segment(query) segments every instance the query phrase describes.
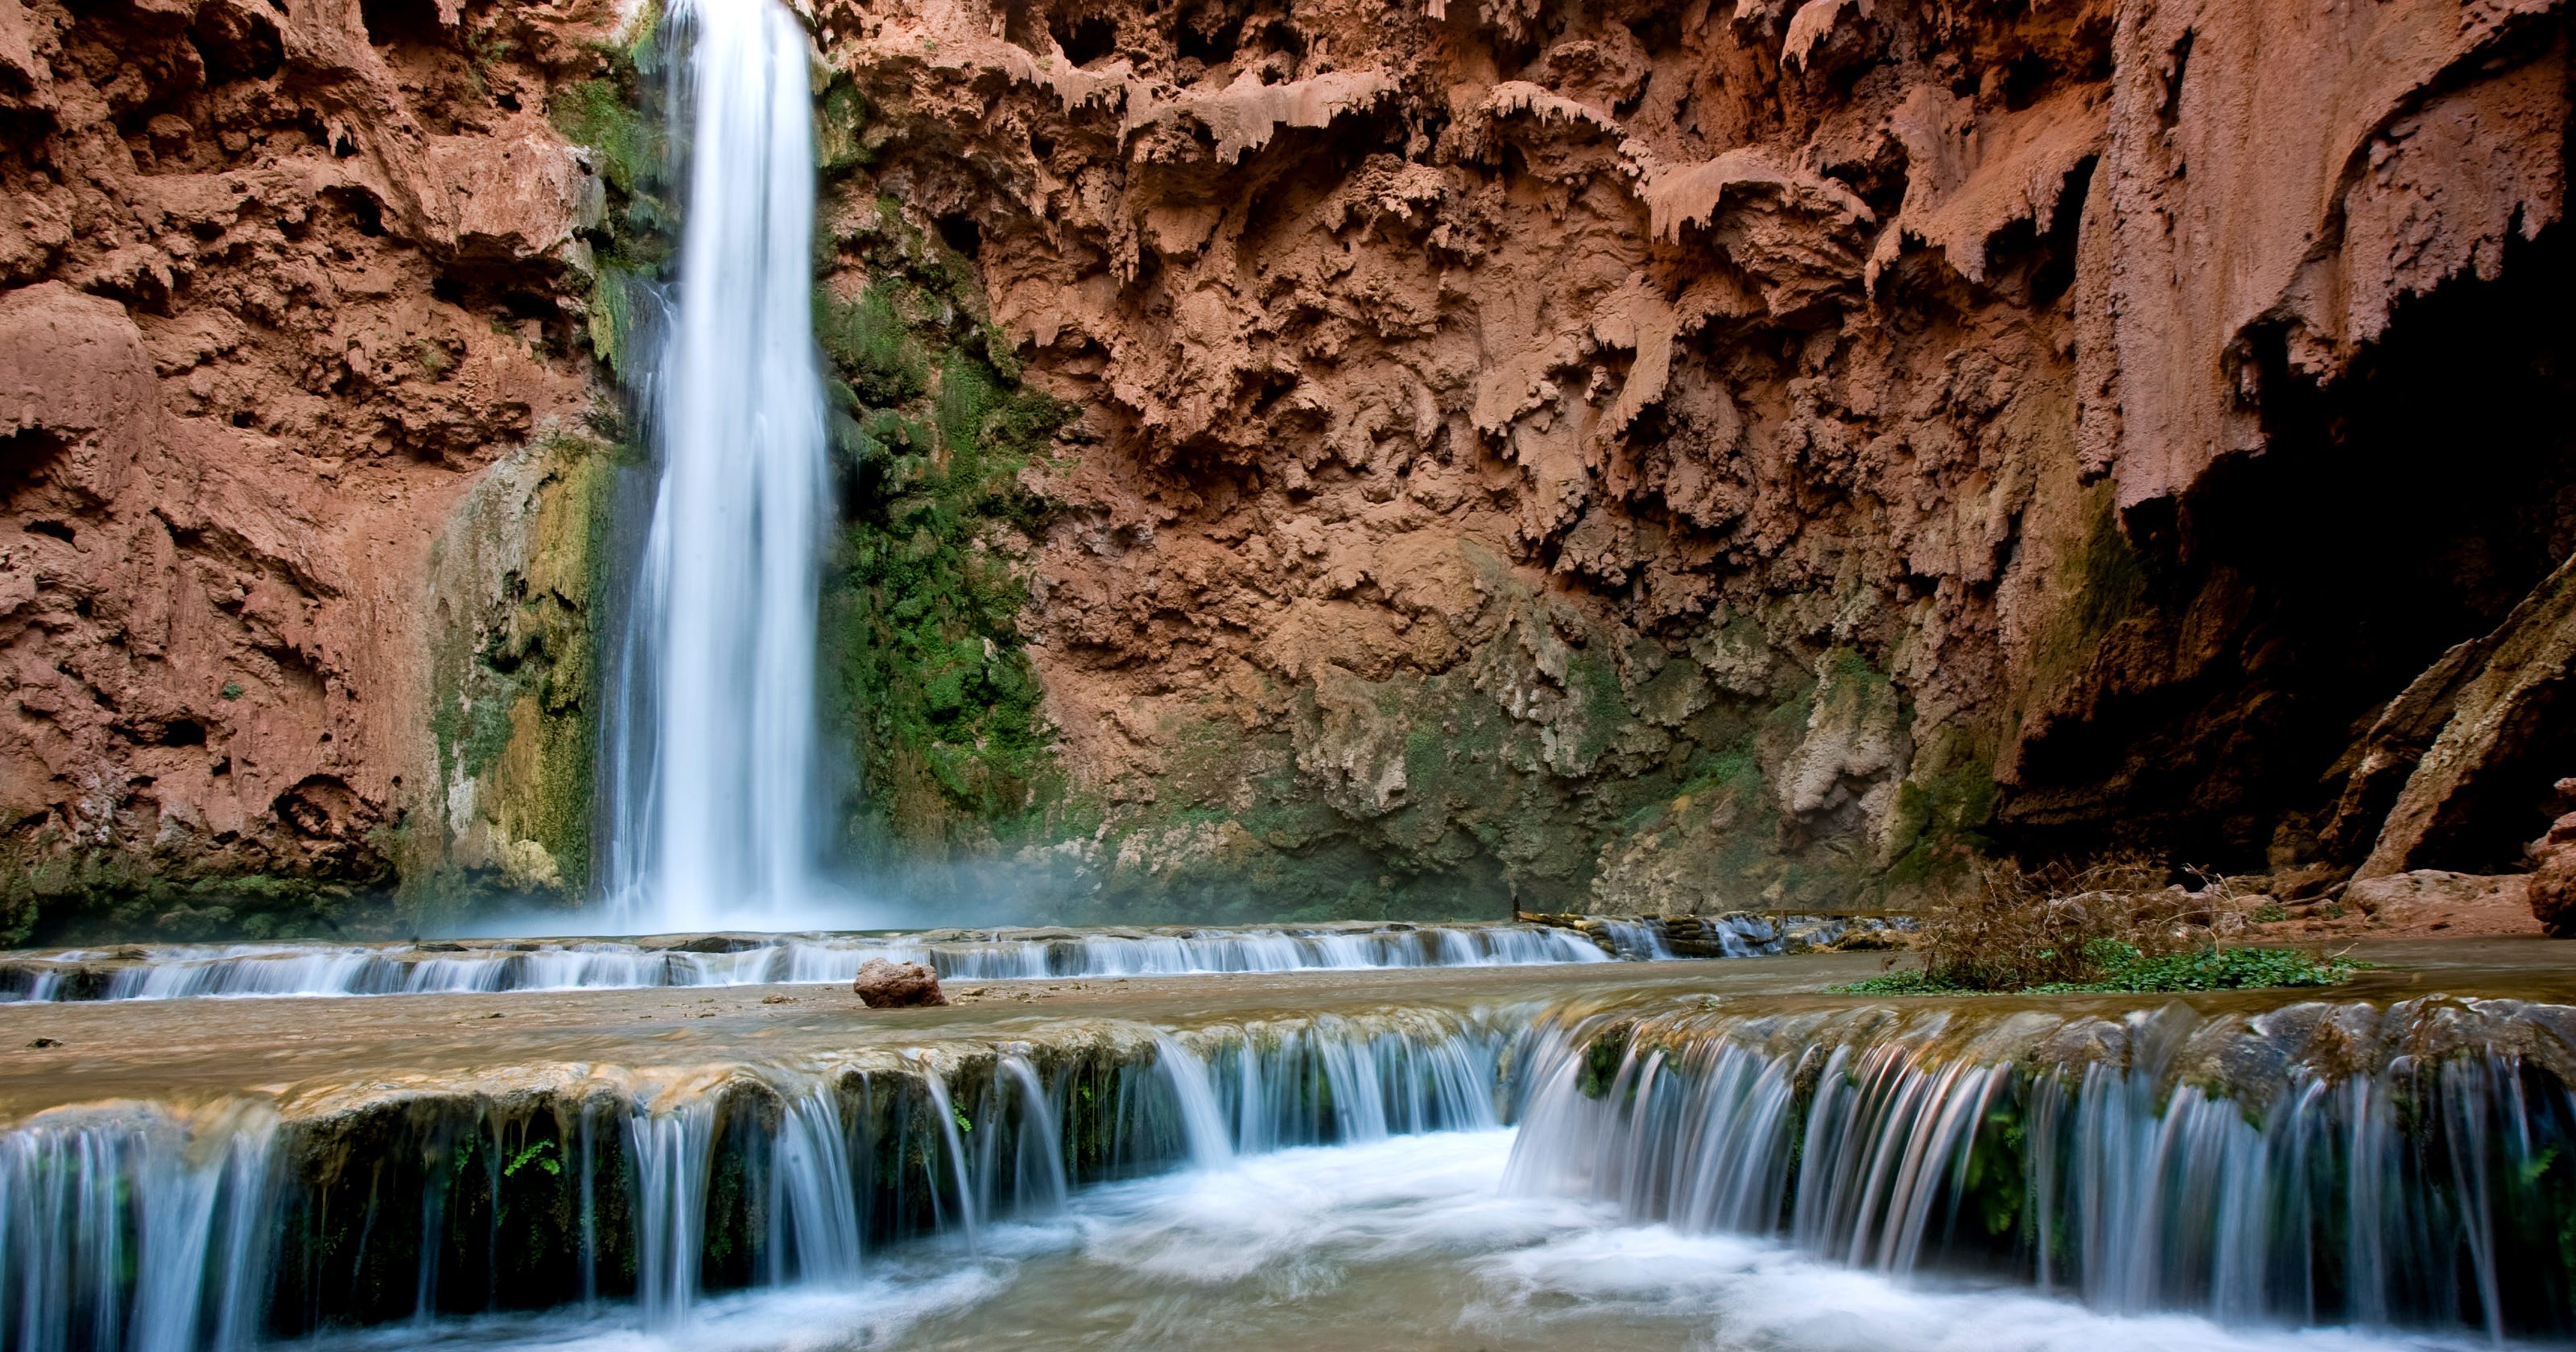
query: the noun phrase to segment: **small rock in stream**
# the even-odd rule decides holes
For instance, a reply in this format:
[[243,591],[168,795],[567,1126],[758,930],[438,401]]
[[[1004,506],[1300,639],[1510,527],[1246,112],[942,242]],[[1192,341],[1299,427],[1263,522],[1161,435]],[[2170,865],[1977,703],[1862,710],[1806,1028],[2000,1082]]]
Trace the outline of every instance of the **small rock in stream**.
[[867,1006],[874,1008],[924,1006],[943,1006],[949,1003],[941,990],[936,970],[928,964],[895,962],[880,958],[869,960],[860,967],[854,979],[852,989]]

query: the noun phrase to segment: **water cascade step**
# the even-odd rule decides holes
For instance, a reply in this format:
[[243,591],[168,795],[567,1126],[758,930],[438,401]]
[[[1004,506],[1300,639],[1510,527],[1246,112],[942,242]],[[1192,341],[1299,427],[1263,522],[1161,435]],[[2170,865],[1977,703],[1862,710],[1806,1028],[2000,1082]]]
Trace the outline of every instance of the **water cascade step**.
[[1114,1023],[1045,1041],[930,1050],[833,1068],[749,1066],[626,1075],[598,1071],[500,1088],[384,1092],[293,1122],[255,1100],[192,1116],[163,1103],[53,1109],[0,1134],[0,1352],[193,1352],[327,1328],[605,1300],[632,1301],[649,1325],[678,1323],[709,1290],[851,1281],[869,1251],[909,1235],[973,1232],[995,1220],[1059,1209],[1078,1185],[1178,1167],[1204,1155],[1496,1125],[1502,1028],[1443,1012],[1401,1011],[1172,1032]]
[[2258,1015],[2087,1012],[1989,1001],[1890,1008],[1845,1002],[1759,1015],[1658,997],[1653,1002],[1476,1012],[1414,1007],[1178,1028],[1075,1020],[1012,1038],[873,1052],[836,1064],[536,1068],[451,1087],[355,1084],[312,1101],[94,1105],[43,1112],[0,1134],[0,1352],[193,1352],[336,1327],[610,1300],[649,1324],[678,1324],[713,1291],[847,1283],[908,1236],[973,1240],[996,1223],[1053,1213],[1092,1184],[1177,1169],[1223,1170],[1290,1146],[1376,1142],[1520,1121],[1505,1188],[1602,1199],[1640,1220],[1778,1238],[1825,1259],[1889,1273],[1949,1270],[2020,1279],[2116,1312],[2195,1310],[2229,1321],[2452,1327],[2494,1337],[2566,1334],[2572,1272],[2555,1227],[2576,1210],[2575,1008],[2430,998],[2403,1004],[2309,1003]]
[[602,939],[480,940],[438,943],[177,945],[0,956],[0,1000],[46,1002],[236,996],[332,996],[847,982],[871,957],[931,963],[947,979],[980,980],[1564,964],[1649,956],[1638,950],[1607,950],[1584,934],[1560,928],[1493,924],[1336,925],[1114,932],[1049,930],[945,931],[889,936],[814,934],[702,935],[643,941]]
[[1871,1007],[1806,1013],[1557,1014],[1532,1026],[1514,1056],[1524,1071],[1510,1186],[1594,1197],[1685,1230],[1777,1235],[1818,1256],[1897,1275],[1937,1267],[2010,1275],[2118,1313],[2185,1310],[2229,1321],[2467,1326],[2490,1334],[2566,1334],[2576,1301],[2576,1258],[2558,1229],[2576,1210],[2576,1010],[2506,1001],[2423,1000],[2388,1007],[2307,1003],[2253,1018],[2205,1018],[2180,1007],[2106,1018],[1991,1002],[1899,1012]]

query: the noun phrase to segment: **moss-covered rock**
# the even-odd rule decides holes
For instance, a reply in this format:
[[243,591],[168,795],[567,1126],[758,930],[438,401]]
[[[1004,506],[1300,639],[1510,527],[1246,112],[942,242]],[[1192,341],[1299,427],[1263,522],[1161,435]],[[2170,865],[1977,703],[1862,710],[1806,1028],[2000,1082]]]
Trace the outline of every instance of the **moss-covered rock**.
[[415,828],[405,850],[405,881],[417,901],[432,908],[463,886],[573,902],[589,889],[601,610],[616,450],[593,436],[551,429],[489,470],[461,505],[434,547],[432,604],[438,625],[432,656],[432,724],[440,783],[424,814],[436,835]]

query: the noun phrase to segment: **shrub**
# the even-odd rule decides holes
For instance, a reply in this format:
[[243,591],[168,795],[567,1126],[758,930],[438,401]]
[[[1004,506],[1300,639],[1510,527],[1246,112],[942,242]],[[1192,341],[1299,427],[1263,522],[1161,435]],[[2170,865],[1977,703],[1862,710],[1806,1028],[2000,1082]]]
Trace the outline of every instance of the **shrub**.
[[1965,884],[1937,902],[1922,919],[1914,943],[1924,966],[1835,988],[1846,993],[1889,995],[2186,991],[2331,984],[2350,974],[2355,965],[2283,949],[2221,949],[2220,942],[2244,931],[2250,908],[2222,878],[2202,874],[2198,893],[2167,885],[2163,866],[2125,855],[2080,868],[2060,864],[2029,872],[2007,861],[1980,864]]
[[2125,953],[2151,958],[2212,947],[2217,940],[2244,928],[2243,909],[2222,880],[2210,880],[2199,894],[2168,886],[2165,868],[2137,856],[2119,856],[2081,868],[2060,864],[2028,871],[2009,861],[1984,862],[1923,918],[1916,942],[1927,974],[1959,989],[2009,990],[2102,980]]

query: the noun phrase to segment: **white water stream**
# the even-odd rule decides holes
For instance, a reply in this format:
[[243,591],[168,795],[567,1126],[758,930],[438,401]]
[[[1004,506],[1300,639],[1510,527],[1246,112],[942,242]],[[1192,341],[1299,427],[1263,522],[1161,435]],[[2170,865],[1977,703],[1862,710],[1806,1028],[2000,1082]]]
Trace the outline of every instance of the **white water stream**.
[[707,1298],[687,1326],[653,1331],[631,1317],[559,1313],[462,1319],[332,1335],[304,1345],[316,1352],[410,1352],[466,1348],[540,1352],[812,1352],[817,1349],[1163,1349],[1322,1352],[1361,1348],[1438,1349],[1442,1352],[1658,1352],[1679,1348],[1785,1352],[2386,1352],[2481,1347],[2472,1337],[2224,1325],[2193,1315],[2118,1316],[2022,1289],[1894,1278],[1819,1261],[1777,1241],[1630,1223],[1604,1204],[1510,1193],[1501,1186],[1514,1133],[1486,1129],[1281,1151],[1217,1172],[1195,1170],[1089,1190],[1061,1214],[985,1229],[972,1251],[952,1237],[900,1246],[848,1285],[792,1287]]
[[[562,1117],[530,1103],[426,1099],[353,1136],[328,1116],[286,1127],[258,1100],[190,1112],[144,1104],[58,1108],[0,1132],[0,1352],[234,1352],[270,1328],[314,1333],[289,1348],[776,1348],[1425,1348],[2064,1349],[2075,1352],[2498,1346],[2523,1331],[2562,1339],[2567,1322],[2552,1173],[2570,1137],[2568,1091],[2508,1055],[2349,1068],[2346,1116],[2321,1112],[2296,1036],[2243,1043],[2291,1054],[2285,1081],[2250,1080],[2241,1101],[2185,1085],[2160,1102],[2160,1049],[2251,1024],[2137,1015],[2128,1059],[2025,1079],[1999,1044],[1965,1057],[1933,1045],[1951,1017],[1933,1010],[1891,1031],[1880,1018],[1770,1056],[1739,1040],[1769,1022],[1682,1015],[1629,1038],[1615,1068],[1596,1052],[1606,1017],[1396,1010],[1146,1033],[1108,1064],[1071,1046],[1001,1041],[989,1060],[917,1048],[898,1071],[755,1065],[642,1078],[580,1097],[577,1132],[525,1134]],[[2459,1011],[2438,999],[2386,1013],[2392,1031],[2417,1032]],[[331,1142],[368,1142],[374,1164],[340,1181]],[[2377,1013],[2350,1006],[2330,1021],[2374,1047]],[[1993,1230],[1980,1201],[2018,1198],[2000,1220],[2038,1250]],[[2118,1037],[2101,1021],[2068,1014],[2057,1030]],[[502,1313],[527,1295],[562,1303],[544,1314]]]
[[815,641],[819,563],[828,499],[820,382],[811,324],[815,179],[808,45],[804,30],[777,0],[677,0],[663,21],[673,47],[686,53],[672,89],[676,144],[687,168],[676,313],[650,389],[661,475],[630,625],[625,698],[612,701],[611,763],[610,891],[621,920],[639,930],[703,929],[792,913],[811,891],[816,813]]

